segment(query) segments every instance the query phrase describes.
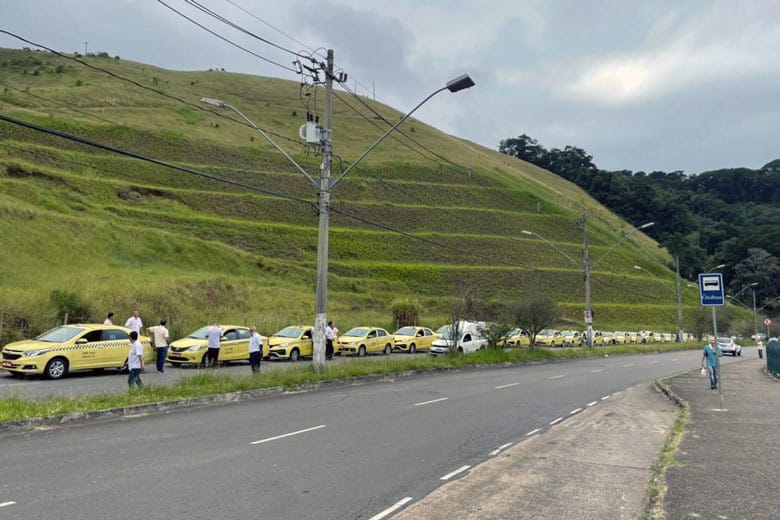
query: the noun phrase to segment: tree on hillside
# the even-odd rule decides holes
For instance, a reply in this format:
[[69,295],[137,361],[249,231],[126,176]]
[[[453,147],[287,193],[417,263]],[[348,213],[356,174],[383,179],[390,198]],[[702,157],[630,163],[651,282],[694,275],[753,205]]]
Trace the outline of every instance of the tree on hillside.
[[759,283],[754,288],[757,295],[757,301],[759,305],[765,300],[770,298],[777,294],[780,287],[780,261],[774,256],[759,248],[749,248],[745,259],[733,267],[733,276],[730,285],[731,289],[736,292],[752,283]]
[[548,153],[544,147],[538,144],[538,142],[527,135],[524,134],[515,138],[511,138],[501,141],[499,147],[499,152],[512,156],[540,167],[544,167]]
[[551,299],[544,297],[533,296],[518,303],[515,308],[515,320],[518,327],[527,330],[529,334],[531,347],[533,348],[536,336],[539,332],[554,325],[556,321],[560,318],[561,311]]

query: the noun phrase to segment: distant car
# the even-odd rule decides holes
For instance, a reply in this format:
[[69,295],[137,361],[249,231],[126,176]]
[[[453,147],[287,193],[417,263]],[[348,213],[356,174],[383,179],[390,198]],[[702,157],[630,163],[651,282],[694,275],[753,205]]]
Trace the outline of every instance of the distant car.
[[281,359],[295,362],[304,357],[313,357],[313,344],[312,335],[313,327],[309,326],[299,325],[297,326],[289,326],[275,333],[269,338],[268,353],[270,359]]
[[561,333],[563,336],[563,345],[570,347],[581,347],[583,344],[583,338],[580,332],[576,331],[569,330],[565,330]]
[[[202,327],[185,337],[171,343],[167,359],[174,366],[189,364],[203,367],[207,365],[206,359],[208,347],[207,333],[208,327]],[[249,357],[248,349],[250,334],[248,327],[229,325],[220,325],[223,335],[220,346],[219,363],[234,361],[248,361]],[[268,356],[268,344],[264,342],[262,352],[264,358]]]
[[626,332],[622,331],[616,331],[612,333],[611,339],[611,343],[616,345],[620,345],[625,344],[629,342],[629,336]]
[[357,355],[362,357],[369,353],[382,353],[389,355],[392,351],[392,347],[394,339],[385,329],[374,327],[355,327],[338,337],[337,342],[337,352],[343,355]]
[[730,354],[733,356],[741,356],[741,346],[737,343],[731,338],[725,337],[719,337],[717,340],[717,346],[719,347],[723,354]]
[[628,342],[633,344],[637,344],[641,342],[641,337],[639,333],[637,332],[627,332],[628,338]]
[[[61,326],[50,330],[31,340],[25,340],[7,344],[2,350],[1,368],[8,371],[15,377],[20,377],[26,374],[42,374],[51,379],[59,379],[73,371],[93,369],[114,368],[120,369],[125,368],[130,347],[129,329],[119,326],[99,324],[74,324]],[[149,338],[145,336],[138,336],[144,348],[145,363],[152,366],[156,357]]]
[[[593,345],[602,345],[605,343],[605,339],[603,334],[601,331],[595,330],[593,332]],[[587,339],[587,334],[585,331],[583,334],[583,339]]]
[[530,346],[530,336],[528,332],[522,329],[516,328],[508,332],[504,341],[503,344],[504,347],[526,347]]
[[563,346],[564,342],[564,338],[561,332],[557,330],[551,329],[544,329],[537,334],[535,338],[535,345],[544,346],[554,347],[559,346]]
[[448,327],[444,334],[438,338],[431,344],[430,353],[432,355],[444,354],[456,351],[465,354],[467,354],[487,348],[488,342],[483,334],[485,327],[485,322],[460,321],[457,325],[458,336],[454,336],[452,327]]
[[404,352],[413,353],[419,350],[429,350],[432,342],[440,337],[429,328],[425,327],[411,326],[407,326],[397,330],[393,334],[393,350]]

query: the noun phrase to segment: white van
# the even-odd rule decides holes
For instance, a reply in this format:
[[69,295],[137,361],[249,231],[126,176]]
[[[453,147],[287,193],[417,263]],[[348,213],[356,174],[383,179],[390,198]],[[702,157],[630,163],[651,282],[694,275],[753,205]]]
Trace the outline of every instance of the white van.
[[471,353],[486,348],[489,342],[484,337],[482,332],[485,328],[485,323],[481,322],[459,321],[458,326],[459,337],[456,342],[452,337],[452,326],[447,326],[441,337],[433,342],[429,350],[431,354],[443,354],[449,352],[452,348],[463,353]]

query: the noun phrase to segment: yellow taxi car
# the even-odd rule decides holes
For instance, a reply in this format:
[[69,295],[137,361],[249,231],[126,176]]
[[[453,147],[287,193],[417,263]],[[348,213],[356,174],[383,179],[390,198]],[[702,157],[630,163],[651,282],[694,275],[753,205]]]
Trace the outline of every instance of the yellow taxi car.
[[[170,344],[167,360],[172,364],[176,366],[191,364],[203,367],[207,365],[206,361],[208,346],[207,333],[208,325],[195,331],[184,338],[175,341]],[[248,327],[231,325],[219,325],[223,332],[220,344],[219,363],[234,361],[248,361],[249,357],[248,349],[250,334]],[[268,344],[267,340],[263,342],[262,351],[264,359],[268,357]]]
[[392,352],[393,338],[385,329],[374,327],[355,327],[338,337],[336,351],[342,355],[357,355],[362,357],[369,353],[383,353],[388,355]]
[[567,347],[579,347],[583,346],[583,339],[582,334],[578,331],[566,330],[561,333],[563,336],[563,345]]
[[548,346],[550,347],[563,346],[564,338],[561,332],[557,330],[551,329],[544,329],[536,335],[534,344],[540,346]]
[[269,339],[269,358],[288,360],[292,362],[298,361],[303,357],[313,357],[313,326],[308,326],[298,325],[296,326],[289,326],[273,334]]
[[526,347],[530,346],[530,335],[526,330],[518,328],[514,328],[508,332],[502,346],[506,348],[513,347]]
[[629,337],[627,333],[623,331],[616,331],[612,333],[611,339],[611,343],[615,345],[620,345],[629,343]]
[[407,326],[399,329],[392,334],[393,338],[393,350],[404,352],[414,353],[418,350],[429,350],[432,342],[439,337],[438,334],[434,333],[429,327]]
[[[2,350],[0,368],[9,371],[14,377],[21,377],[27,374],[42,374],[51,379],[60,379],[72,371],[109,368],[123,369],[126,365],[130,344],[129,334],[132,330],[120,326],[97,324],[70,324],[52,329],[31,340],[25,340],[7,344]],[[144,347],[145,364],[153,365],[156,357],[149,338],[145,336],[138,336]]]

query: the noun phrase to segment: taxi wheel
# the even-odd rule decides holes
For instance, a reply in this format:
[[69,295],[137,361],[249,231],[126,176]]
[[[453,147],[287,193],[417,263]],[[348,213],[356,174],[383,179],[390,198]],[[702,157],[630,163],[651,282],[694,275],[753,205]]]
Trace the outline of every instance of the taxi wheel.
[[51,360],[46,364],[45,371],[46,376],[51,379],[59,379],[66,375],[68,370],[68,363],[66,359],[58,357]]
[[416,353],[416,346],[413,342],[409,347],[409,353],[412,354]]
[[386,355],[390,355],[392,351],[392,348],[390,344],[387,344],[384,349],[383,353]]
[[554,341],[552,341],[550,346],[551,346],[553,349],[556,345]]
[[205,353],[202,358],[201,361],[198,366],[200,367],[198,368],[208,368],[208,355],[209,354]]
[[299,349],[295,348],[290,352],[289,359],[292,362],[296,362],[300,360],[300,354]]
[[366,347],[363,345],[361,345],[358,350],[358,356],[360,357],[364,357],[366,354]]

